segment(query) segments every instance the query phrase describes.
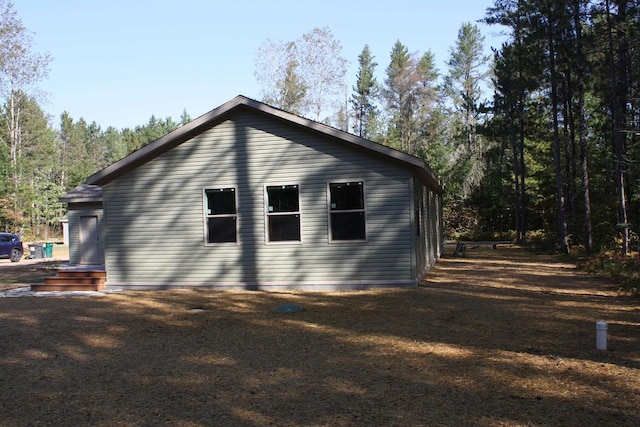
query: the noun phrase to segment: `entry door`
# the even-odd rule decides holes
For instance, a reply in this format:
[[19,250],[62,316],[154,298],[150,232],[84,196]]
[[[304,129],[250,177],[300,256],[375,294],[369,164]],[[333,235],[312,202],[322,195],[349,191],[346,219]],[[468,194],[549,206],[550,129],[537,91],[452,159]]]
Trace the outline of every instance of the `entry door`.
[[100,253],[100,244],[99,221],[98,216],[80,216],[79,233],[80,259],[80,264],[101,264]]

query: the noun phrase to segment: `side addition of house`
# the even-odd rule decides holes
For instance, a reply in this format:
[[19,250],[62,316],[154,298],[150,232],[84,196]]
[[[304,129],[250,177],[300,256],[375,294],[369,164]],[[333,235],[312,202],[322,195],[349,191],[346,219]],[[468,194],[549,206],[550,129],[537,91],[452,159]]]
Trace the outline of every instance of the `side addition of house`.
[[244,97],[239,96],[90,177],[84,184],[61,199],[69,204],[71,263],[106,265],[107,287],[138,289],[172,287],[224,287],[250,289],[268,289],[286,287],[313,289],[349,289],[379,286],[415,286],[442,253],[442,183],[422,160]]

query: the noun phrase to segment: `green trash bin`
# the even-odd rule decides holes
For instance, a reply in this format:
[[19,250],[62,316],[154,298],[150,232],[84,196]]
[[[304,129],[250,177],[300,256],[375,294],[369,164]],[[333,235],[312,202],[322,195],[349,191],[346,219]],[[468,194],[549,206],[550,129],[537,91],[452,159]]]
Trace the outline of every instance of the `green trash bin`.
[[53,243],[51,242],[46,242],[44,245],[44,257],[47,258],[52,258],[53,256]]

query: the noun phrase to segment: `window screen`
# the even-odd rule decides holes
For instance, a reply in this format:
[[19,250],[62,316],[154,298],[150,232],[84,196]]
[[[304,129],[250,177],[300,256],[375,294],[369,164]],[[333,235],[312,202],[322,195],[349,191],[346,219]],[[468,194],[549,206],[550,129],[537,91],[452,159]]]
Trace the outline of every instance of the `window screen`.
[[356,182],[329,183],[329,188],[330,210],[330,240],[335,241],[366,240],[366,216],[364,200],[364,183],[360,181]]
[[237,220],[236,197],[235,188],[219,188],[217,189],[205,189],[206,229],[206,243],[237,243]]
[[268,242],[301,241],[300,222],[299,195],[299,187],[295,185],[266,186],[267,200],[267,222]]

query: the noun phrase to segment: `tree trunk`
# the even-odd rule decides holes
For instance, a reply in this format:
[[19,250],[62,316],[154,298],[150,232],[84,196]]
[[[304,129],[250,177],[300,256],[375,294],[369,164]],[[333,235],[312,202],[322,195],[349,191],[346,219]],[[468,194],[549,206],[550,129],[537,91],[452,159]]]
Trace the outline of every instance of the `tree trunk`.
[[20,194],[19,190],[20,186],[20,175],[18,167],[18,159],[20,156],[21,131],[20,133],[20,107],[19,100],[16,99],[15,91],[11,91],[9,102],[9,128],[10,150],[10,156],[13,190],[13,221],[12,228],[17,228],[19,224],[17,220],[20,209]]
[[[573,104],[574,97],[573,76],[571,66],[567,66],[566,74],[564,79],[565,85],[562,96],[563,102],[563,133],[565,168],[565,193],[567,196],[567,208],[566,206],[568,229],[568,234],[571,235],[575,233],[575,220],[578,216],[576,183],[577,181],[576,140],[575,120]],[[569,62],[569,57],[564,59]]]
[[561,253],[569,253],[569,246],[567,228],[566,215],[565,211],[566,207],[562,174],[562,168],[558,114],[559,116],[557,81],[556,56],[556,50],[554,30],[552,11],[549,14],[548,38],[549,48],[549,70],[550,74],[553,130],[553,143],[555,174],[558,234],[560,249]]
[[527,199],[527,195],[525,181],[526,172],[525,153],[525,130],[524,107],[524,97],[520,96],[519,107],[520,111],[519,113],[518,140],[519,160],[520,164],[519,168],[520,176],[520,230],[522,239],[526,239],[527,229],[527,217],[526,213]]
[[574,0],[572,5],[573,7],[573,18],[575,30],[576,50],[576,87],[578,99],[577,102],[578,130],[578,134],[580,153],[580,159],[581,179],[583,198],[584,212],[584,239],[585,251],[588,256],[592,253],[593,245],[593,234],[591,216],[590,188],[587,152],[586,127],[584,107],[585,99],[585,61],[581,28],[580,5],[582,0]]
[[[616,39],[614,43],[614,25],[611,14],[610,1],[605,0],[608,35],[608,41],[610,53],[610,76],[611,82],[610,87],[611,93],[613,132],[614,174],[618,203],[618,224],[622,238],[622,254],[627,255],[629,248],[629,233],[627,211],[626,182],[624,164],[626,153],[626,135],[625,131],[627,100],[626,90],[627,76],[626,58],[628,51],[628,47],[625,37],[620,28],[616,28]],[[617,0],[617,15],[616,24],[621,25],[626,17],[626,0]]]
[[[525,151],[525,97],[522,86],[518,89],[517,102],[517,117],[514,121],[514,159],[515,164],[514,169],[519,173],[515,175],[516,184],[517,206],[516,216],[518,216],[517,225],[517,233],[522,241],[526,239],[527,223],[526,207],[527,203],[525,179],[526,174]],[[514,35],[516,42],[519,46],[517,50],[517,71],[519,80],[523,81],[524,70],[522,45],[522,37],[520,29],[521,24],[518,17],[517,27]],[[517,121],[517,129],[515,126]]]
[[522,222],[521,224],[522,217],[521,213],[522,207],[521,199],[520,176],[520,172],[519,167],[520,163],[519,158],[518,137],[515,125],[511,124],[511,129],[510,136],[513,158],[513,166],[512,164],[514,178],[515,190],[515,210],[514,214],[516,237],[516,242],[520,243],[524,237],[522,231]]

